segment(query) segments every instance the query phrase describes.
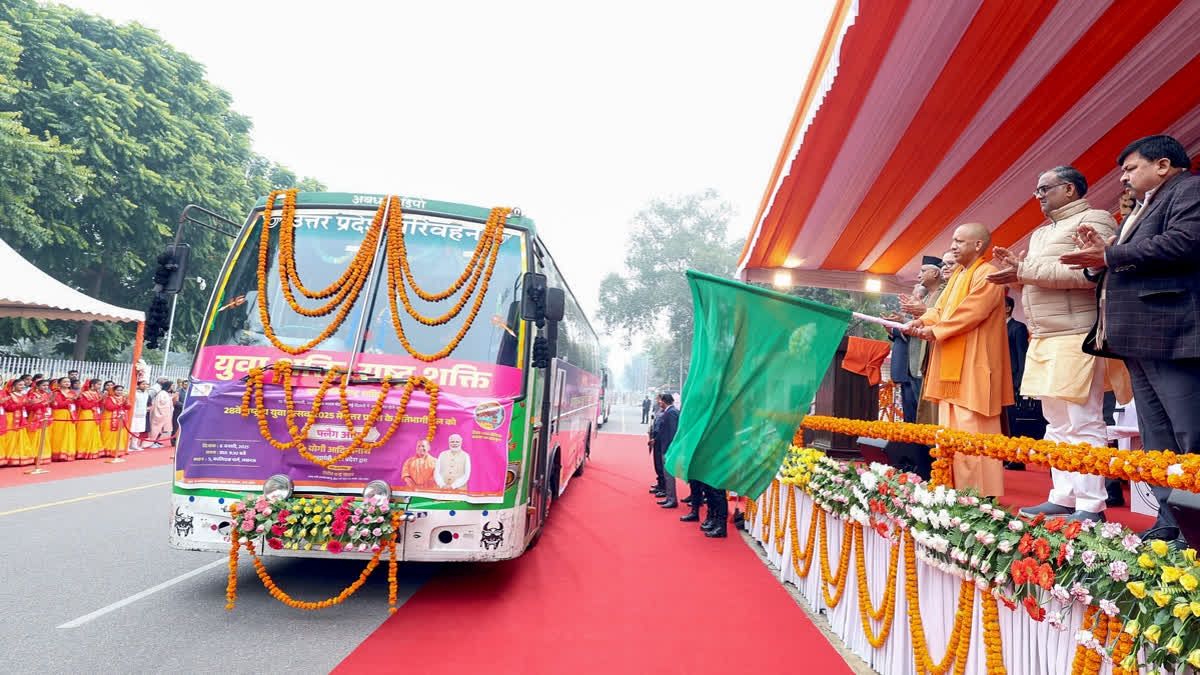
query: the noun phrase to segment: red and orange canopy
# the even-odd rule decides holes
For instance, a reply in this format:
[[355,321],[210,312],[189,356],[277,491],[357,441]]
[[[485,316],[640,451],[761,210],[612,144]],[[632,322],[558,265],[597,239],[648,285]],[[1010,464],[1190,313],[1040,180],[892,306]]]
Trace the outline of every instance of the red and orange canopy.
[[1031,193],[1040,172],[1057,165],[1074,164],[1090,181],[1087,197],[1095,207],[1115,211],[1121,189],[1116,157],[1130,141],[1162,132],[1180,139],[1194,156],[1200,149],[1200,3],[1188,0],[1106,0],[1045,2],[1002,0],[839,0],[806,84],[739,263],[742,279],[770,282],[778,270],[789,269],[794,284],[862,290],[874,278],[885,293],[909,289],[922,254],[940,256],[948,247],[952,229],[962,222],[983,221],[993,232],[994,244],[1022,249],[1030,232],[1046,220]]

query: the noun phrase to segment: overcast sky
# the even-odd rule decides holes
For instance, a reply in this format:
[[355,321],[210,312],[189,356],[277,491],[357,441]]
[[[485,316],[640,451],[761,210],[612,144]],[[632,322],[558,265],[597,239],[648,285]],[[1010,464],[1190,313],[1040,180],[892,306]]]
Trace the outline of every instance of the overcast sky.
[[210,80],[232,94],[234,108],[252,119],[255,150],[303,175],[315,176],[334,191],[393,193],[487,206],[516,205],[537,222],[543,237],[593,324],[603,275],[621,270],[631,217],[650,199],[715,187],[738,211],[729,236],[745,240],[834,1],[718,2],[329,2],[106,0],[67,0],[67,4],[122,22],[135,21],[159,31],[166,40],[207,67]]

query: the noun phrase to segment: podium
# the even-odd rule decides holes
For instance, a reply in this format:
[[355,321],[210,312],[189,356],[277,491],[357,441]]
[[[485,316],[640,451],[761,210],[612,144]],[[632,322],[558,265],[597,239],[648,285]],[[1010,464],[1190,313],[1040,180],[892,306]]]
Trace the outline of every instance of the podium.
[[[867,377],[843,369],[841,365],[846,353],[848,339],[844,336],[814,398],[811,414],[824,415],[850,419],[878,420],[878,385],[870,385]],[[862,457],[857,437],[825,431],[816,431],[805,429],[803,436],[805,444],[840,459],[858,459]]]

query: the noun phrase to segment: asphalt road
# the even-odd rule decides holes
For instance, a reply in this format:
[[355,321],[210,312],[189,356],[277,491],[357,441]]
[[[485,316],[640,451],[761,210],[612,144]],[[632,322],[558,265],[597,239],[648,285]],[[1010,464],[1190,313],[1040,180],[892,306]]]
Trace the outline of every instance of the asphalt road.
[[650,425],[641,423],[641,410],[640,406],[612,406],[608,422],[601,427],[600,432],[605,433],[627,434],[638,435],[646,433]]
[[[328,672],[388,618],[386,565],[381,565],[358,593],[341,605],[317,613],[287,609],[268,596],[245,555],[240,565],[238,607],[225,611],[226,555],[171,550],[168,546],[170,466],[161,466],[0,489],[0,539],[5,550],[0,567],[0,633],[4,656],[0,672],[83,673],[101,672],[268,673],[291,671]],[[334,596],[361,573],[363,562],[268,559],[268,567],[279,586],[298,599],[315,600]],[[644,434],[648,426],[640,423],[640,407],[615,406],[601,433]],[[406,563],[400,565],[398,599],[402,604],[438,569],[437,565]]]
[[[226,556],[168,549],[170,466],[159,467],[0,489],[0,537],[6,548],[0,568],[0,634],[5,655],[0,671],[57,673],[142,672],[259,672],[328,672],[388,617],[386,565],[380,565],[362,589],[344,604],[317,613],[288,609],[267,595],[248,560],[241,563],[237,609],[225,612]],[[364,562],[270,559],[267,566],[280,586],[299,599],[323,599],[337,594],[360,574]],[[400,565],[398,600],[405,601],[431,576],[438,566],[409,563]]]

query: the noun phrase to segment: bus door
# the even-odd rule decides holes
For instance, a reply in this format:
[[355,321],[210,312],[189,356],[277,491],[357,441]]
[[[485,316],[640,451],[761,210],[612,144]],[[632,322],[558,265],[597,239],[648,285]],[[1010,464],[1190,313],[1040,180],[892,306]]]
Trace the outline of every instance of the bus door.
[[[550,430],[551,439],[550,446],[551,450],[557,445],[559,449],[559,455],[560,467],[568,467],[573,458],[564,456],[570,445],[562,434],[561,425],[564,412],[564,402],[566,369],[555,365],[553,376],[553,394],[550,419],[551,425]],[[559,483],[551,486],[556,496],[561,485],[562,476],[560,471],[558,478]]]

